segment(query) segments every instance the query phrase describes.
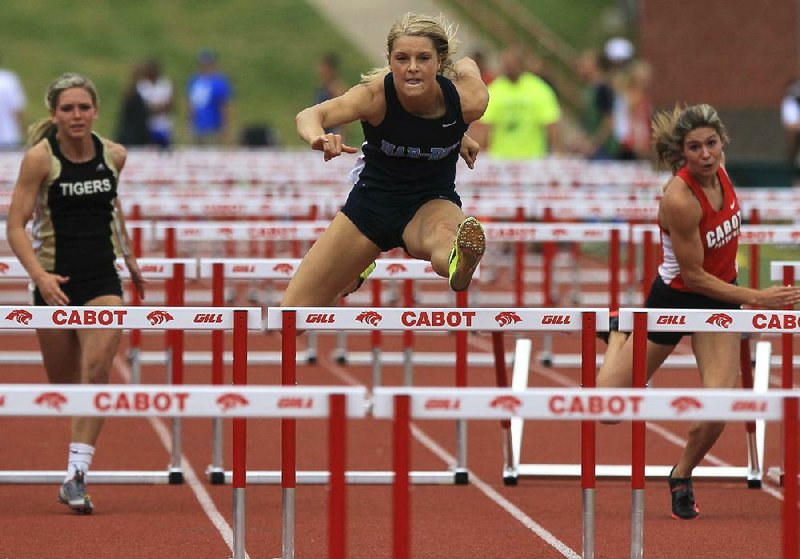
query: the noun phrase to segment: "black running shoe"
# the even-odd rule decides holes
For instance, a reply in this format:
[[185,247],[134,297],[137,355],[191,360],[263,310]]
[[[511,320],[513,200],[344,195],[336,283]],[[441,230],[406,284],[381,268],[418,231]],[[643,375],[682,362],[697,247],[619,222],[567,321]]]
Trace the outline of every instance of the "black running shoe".
[[619,311],[611,311],[609,318],[609,331],[596,331],[596,337],[601,340],[608,345],[610,334],[612,332],[619,331]]
[[677,519],[690,520],[698,517],[700,512],[698,507],[695,501],[692,478],[676,478],[672,476],[673,469],[668,476],[668,482],[671,494],[672,506],[672,516]]

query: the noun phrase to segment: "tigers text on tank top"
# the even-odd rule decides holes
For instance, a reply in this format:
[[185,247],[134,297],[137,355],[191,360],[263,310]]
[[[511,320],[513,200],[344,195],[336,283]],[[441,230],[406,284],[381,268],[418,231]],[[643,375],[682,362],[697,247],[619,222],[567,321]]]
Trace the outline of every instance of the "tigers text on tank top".
[[410,114],[402,107],[396,92],[392,74],[388,73],[384,79],[386,111],[383,121],[376,127],[362,120],[365,141],[361,148],[363,153],[349,175],[354,185],[363,180],[368,187],[386,190],[420,191],[454,187],[457,163],[461,141],[468,127],[463,118],[459,94],[453,82],[439,74],[435,77],[443,92],[446,108],[444,116],[434,119],[423,118]]
[[110,266],[113,271],[115,255],[115,242],[113,218],[113,201],[117,194],[117,171],[101,139],[92,134],[96,155],[89,161],[78,163],[68,160],[60,150],[56,137],[54,133],[45,140],[51,155],[51,173],[39,190],[32,229],[34,250],[41,265],[46,270],[67,276],[92,276]]
[[[699,225],[699,231],[704,250],[703,269],[710,274],[728,283],[737,278],[737,268],[736,259],[741,222],[741,210],[731,182],[725,170],[721,166],[716,173],[723,192],[723,205],[719,211],[712,208],[700,184],[691,174],[686,165],[676,173],[689,187],[701,205],[702,215]],[[691,291],[685,284],[681,276],[679,267],[675,257],[669,233],[662,228],[661,235],[663,258],[658,270],[660,276],[667,285],[679,291]]]

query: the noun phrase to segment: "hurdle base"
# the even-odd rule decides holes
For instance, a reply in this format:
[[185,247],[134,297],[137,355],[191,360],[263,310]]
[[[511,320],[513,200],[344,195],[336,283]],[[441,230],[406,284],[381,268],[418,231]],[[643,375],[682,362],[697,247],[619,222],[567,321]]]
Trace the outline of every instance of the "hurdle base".
[[504,474],[503,477],[503,482],[505,486],[514,486],[518,485],[518,476],[513,474]]
[[469,482],[469,475],[467,470],[457,470],[455,473],[455,484],[460,485],[467,485]]
[[181,468],[170,468],[168,475],[168,483],[172,485],[178,485],[184,483],[184,476]]
[[[162,485],[169,484],[169,472],[161,471],[114,471],[90,470],[86,475],[87,483],[96,484],[118,484],[141,485],[155,484]],[[16,471],[12,470],[0,471],[0,484],[61,484],[65,476],[65,470]]]
[[[391,485],[394,481],[394,471],[346,471],[345,476],[345,482],[350,485]],[[453,485],[458,483],[456,479],[459,472],[433,471],[412,471],[409,476],[411,485]],[[296,485],[327,485],[330,481],[330,471],[296,471]],[[267,485],[279,485],[281,481],[281,471],[247,471],[246,476],[246,483],[254,485],[262,484]],[[229,485],[232,481],[232,471],[225,471],[224,475],[225,483]]]
[[[519,478],[542,478],[546,477],[565,478],[579,478],[581,474],[581,464],[521,464],[516,472]],[[720,479],[725,480],[736,479],[747,480],[748,485],[757,479],[751,480],[749,469],[743,466],[739,467],[701,466],[693,469],[692,478]],[[598,464],[595,469],[595,477],[612,479],[617,478],[631,478],[633,468],[629,465],[604,465]],[[645,467],[645,477],[652,478],[667,478],[673,466],[661,466],[651,465]],[[758,483],[762,482],[758,479]]]
[[213,485],[221,485],[225,484],[225,472],[223,468],[217,467],[209,468],[207,472],[208,476],[209,483]]
[[772,467],[768,469],[767,474],[768,479],[777,485],[783,487],[784,483],[784,473],[782,467]]

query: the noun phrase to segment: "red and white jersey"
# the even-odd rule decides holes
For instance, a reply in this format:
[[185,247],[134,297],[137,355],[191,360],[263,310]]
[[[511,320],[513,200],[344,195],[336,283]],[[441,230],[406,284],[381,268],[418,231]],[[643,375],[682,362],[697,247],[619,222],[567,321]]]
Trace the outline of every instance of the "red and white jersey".
[[[686,165],[676,173],[689,187],[701,205],[702,215],[699,225],[699,230],[704,252],[703,269],[710,274],[728,283],[732,282],[737,276],[737,265],[736,260],[741,222],[741,212],[737,198],[727,172],[720,165],[717,174],[723,193],[723,205],[718,212],[710,204],[700,184],[691,174]],[[661,227],[661,239],[663,259],[658,269],[659,274],[664,283],[679,291],[691,291],[683,281],[668,232]]]

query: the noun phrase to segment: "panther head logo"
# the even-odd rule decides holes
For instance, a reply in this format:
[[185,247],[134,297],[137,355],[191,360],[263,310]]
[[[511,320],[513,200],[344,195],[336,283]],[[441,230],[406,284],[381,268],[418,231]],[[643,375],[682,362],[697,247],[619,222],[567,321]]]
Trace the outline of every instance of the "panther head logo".
[[508,311],[504,311],[495,316],[495,320],[501,328],[502,327],[507,326],[511,324],[515,324],[521,322],[521,318],[516,312]]
[[711,324],[727,329],[729,327],[733,320],[731,316],[725,313],[715,313],[708,317],[705,323]]
[[490,402],[490,408],[500,409],[514,414],[518,408],[522,405],[522,401],[518,397],[507,395],[499,396]]
[[28,325],[33,316],[29,311],[22,309],[15,309],[10,312],[5,318],[10,321],[15,321],[24,325]]
[[149,313],[146,317],[152,326],[158,325],[166,323],[174,320],[174,317],[166,311],[160,310],[156,310]]
[[392,275],[400,274],[407,271],[407,267],[403,264],[399,263],[394,263],[388,265],[386,269],[389,274]]
[[702,409],[703,405],[700,401],[692,397],[685,396],[674,399],[669,405],[674,408],[677,415],[682,415],[682,414],[695,409]]
[[292,264],[283,262],[285,263],[278,263],[273,267],[273,271],[287,276],[291,276],[294,270],[294,266]]
[[57,411],[62,411],[62,406],[67,403],[67,398],[62,394],[58,392],[43,392],[34,401],[35,404],[53,409]]
[[222,412],[225,412],[235,408],[244,407],[249,406],[249,400],[239,394],[233,393],[227,393],[220,396],[216,401]]
[[370,310],[371,311],[365,311],[359,314],[356,318],[357,321],[374,326],[378,326],[383,317],[378,313],[374,311]]

